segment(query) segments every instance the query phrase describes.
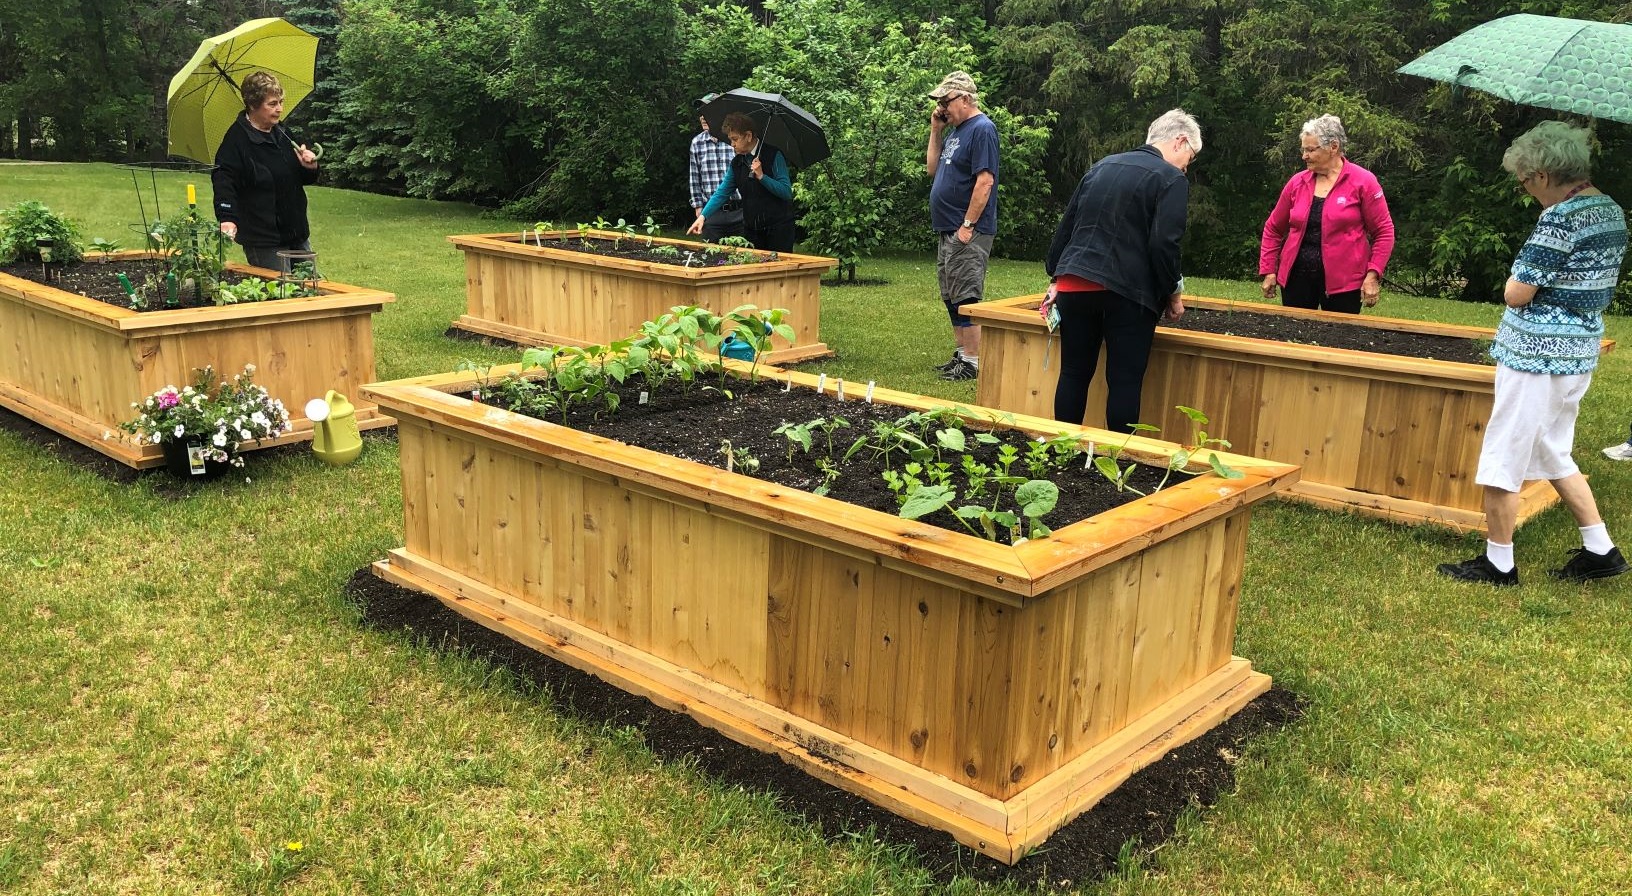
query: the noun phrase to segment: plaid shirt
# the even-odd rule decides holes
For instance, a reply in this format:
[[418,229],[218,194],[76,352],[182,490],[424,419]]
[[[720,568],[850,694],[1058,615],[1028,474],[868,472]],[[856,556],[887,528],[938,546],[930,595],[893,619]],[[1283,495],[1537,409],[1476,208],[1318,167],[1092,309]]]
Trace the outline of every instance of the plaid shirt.
[[[735,153],[730,144],[715,139],[707,132],[701,132],[692,139],[690,146],[690,184],[691,204],[694,209],[703,207],[724,179]],[[734,192],[729,201],[735,201],[740,197]]]

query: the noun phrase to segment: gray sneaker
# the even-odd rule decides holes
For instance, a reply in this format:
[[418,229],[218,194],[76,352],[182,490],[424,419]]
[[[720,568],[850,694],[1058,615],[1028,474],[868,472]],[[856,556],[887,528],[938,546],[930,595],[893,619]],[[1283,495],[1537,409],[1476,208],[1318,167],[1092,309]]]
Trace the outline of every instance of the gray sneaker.
[[936,366],[936,370],[942,373],[949,371],[964,361],[961,350],[955,350],[950,360],[940,365]]
[[1612,460],[1623,461],[1632,461],[1632,442],[1620,444],[1602,449],[1602,454]]
[[974,364],[960,358],[957,363],[940,374],[940,379],[950,381],[972,380],[978,378],[978,367]]

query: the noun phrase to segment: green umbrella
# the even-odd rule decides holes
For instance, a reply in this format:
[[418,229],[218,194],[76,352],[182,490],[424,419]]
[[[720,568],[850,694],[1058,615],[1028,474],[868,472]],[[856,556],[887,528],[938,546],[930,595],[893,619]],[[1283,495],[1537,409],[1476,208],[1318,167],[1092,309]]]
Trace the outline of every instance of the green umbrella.
[[1473,28],[1400,68],[1398,72],[1478,89],[1512,102],[1592,117],[1632,123],[1632,25],[1524,14],[1506,16]]
[[250,21],[230,31],[204,40],[189,62],[172,79],[168,90],[169,152],[173,155],[211,164],[224,134],[244,109],[240,88],[243,78],[256,71],[266,71],[277,77],[284,90],[284,109],[286,115],[313,90],[318,38],[279,18],[263,18]]

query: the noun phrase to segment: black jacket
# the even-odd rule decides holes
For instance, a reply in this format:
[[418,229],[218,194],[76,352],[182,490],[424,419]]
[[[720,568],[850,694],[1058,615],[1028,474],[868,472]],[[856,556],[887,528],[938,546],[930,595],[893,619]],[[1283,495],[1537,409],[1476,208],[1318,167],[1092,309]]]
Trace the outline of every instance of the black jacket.
[[307,241],[310,234],[304,185],[316,182],[318,172],[300,165],[289,132],[280,124],[270,133],[261,132],[248,123],[246,113],[241,113],[226,134],[216,154],[215,167],[211,175],[217,220],[238,224],[237,243],[258,248],[294,248]]
[[[757,229],[763,229],[792,220],[795,216],[793,203],[776,195],[763,186],[760,181],[752,176],[751,168],[754,157],[739,154],[733,157],[731,164],[734,183],[741,198],[744,220],[748,225]],[[767,174],[773,170],[776,157],[781,154],[777,148],[761,141],[758,156],[763,170]]]
[[1048,254],[1046,270],[1051,277],[1068,274],[1090,280],[1161,314],[1181,278],[1180,245],[1186,226],[1188,182],[1183,172],[1163,159],[1155,148],[1147,144],[1134,150],[1104,157],[1084,176],[1065,211]]

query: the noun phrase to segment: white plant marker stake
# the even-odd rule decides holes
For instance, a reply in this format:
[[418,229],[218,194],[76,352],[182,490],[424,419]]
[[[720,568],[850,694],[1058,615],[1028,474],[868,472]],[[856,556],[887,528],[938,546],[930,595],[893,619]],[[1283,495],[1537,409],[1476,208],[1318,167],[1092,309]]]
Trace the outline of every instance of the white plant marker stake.
[[869,379],[867,386],[865,397],[865,401],[869,404],[873,403],[873,396],[875,385],[875,381]]
[[817,391],[818,395],[822,394],[825,388],[826,376],[825,372],[824,372],[818,376]]
[[1087,452],[1085,458],[1085,464],[1084,469],[1089,470],[1095,455],[1095,444],[1092,440],[1087,443]]
[[638,403],[640,405],[648,404],[649,394],[647,390],[643,390],[639,392]]
[[838,401],[842,402],[845,400],[844,391],[844,382],[842,378],[837,379],[836,397]]
[[786,392],[790,392],[792,386],[791,371],[786,376],[784,389],[780,391]]

